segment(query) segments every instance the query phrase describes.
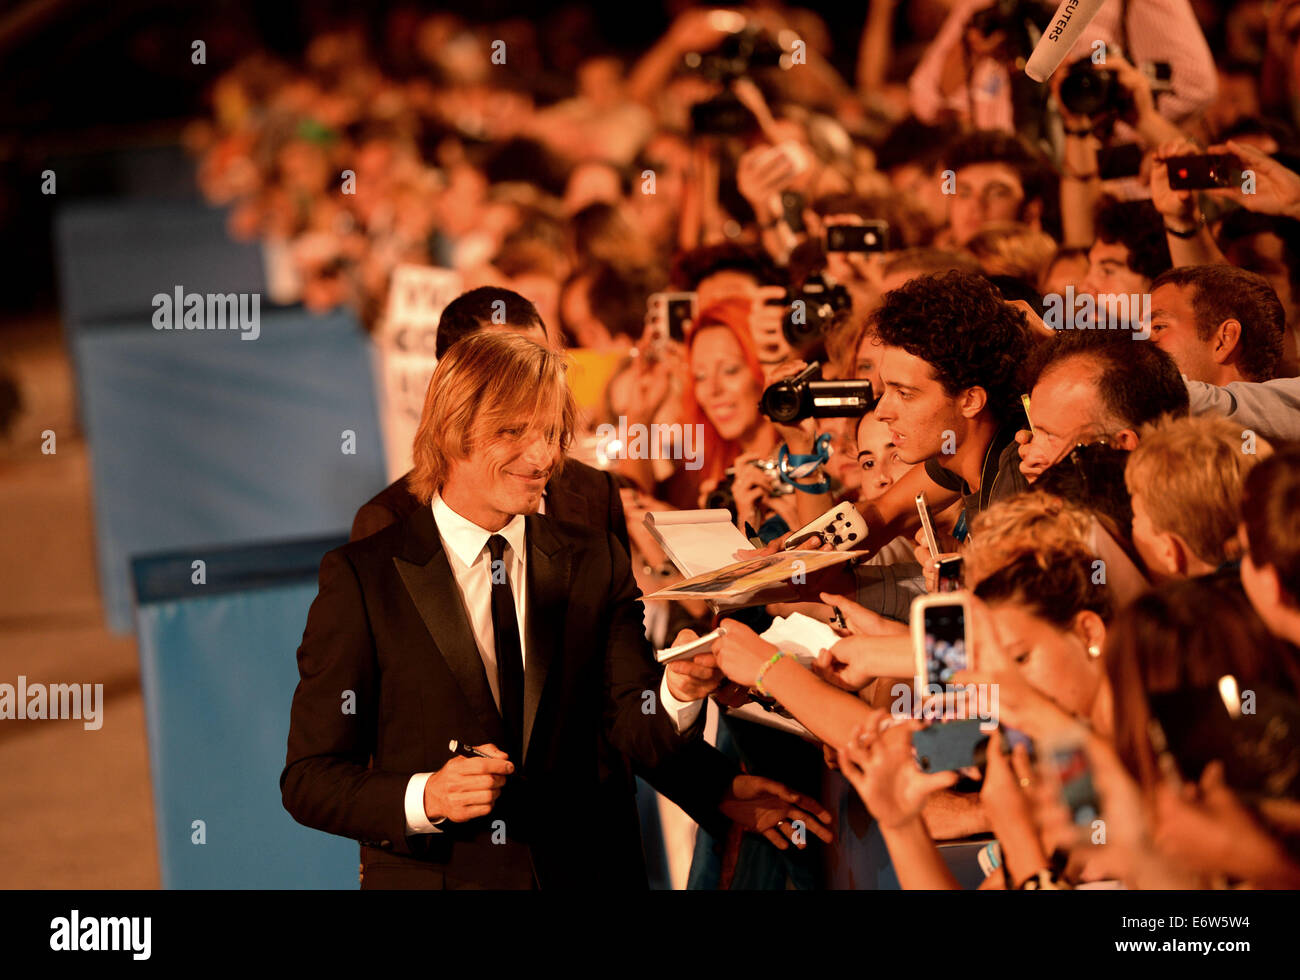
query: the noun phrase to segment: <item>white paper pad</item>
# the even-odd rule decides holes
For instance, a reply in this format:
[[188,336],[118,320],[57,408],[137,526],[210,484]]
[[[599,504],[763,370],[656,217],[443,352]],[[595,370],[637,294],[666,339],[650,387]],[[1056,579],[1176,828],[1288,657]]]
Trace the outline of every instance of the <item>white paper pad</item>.
[[735,563],[735,552],[740,549],[754,549],[752,545],[732,523],[730,513],[724,509],[682,511],[649,511],[645,517],[646,527],[686,579]]

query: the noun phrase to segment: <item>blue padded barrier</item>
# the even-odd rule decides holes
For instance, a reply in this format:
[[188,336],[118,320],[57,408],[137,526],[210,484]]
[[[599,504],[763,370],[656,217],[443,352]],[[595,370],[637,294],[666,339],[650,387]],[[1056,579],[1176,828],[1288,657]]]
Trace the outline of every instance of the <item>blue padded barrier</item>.
[[345,542],[333,537],[210,551],[204,585],[193,585],[190,552],[134,559],[133,568],[138,597],[137,621],[162,884],[166,888],[358,888],[358,844],[296,824],[282,806],[278,780],[284,765],[292,695],[298,679],[295,655],[311,601],[316,596],[319,561],[325,552]]
[[[248,341],[231,331],[156,331],[147,324],[103,330],[90,327],[72,335],[72,350],[80,373],[92,470],[100,584],[110,627],[119,632],[131,629],[130,556],[192,546],[192,558],[207,558],[204,547],[346,532],[358,507],[387,483],[368,343],[350,313],[316,316],[295,308],[262,312],[260,338]],[[355,432],[355,454],[344,453],[344,430]]]

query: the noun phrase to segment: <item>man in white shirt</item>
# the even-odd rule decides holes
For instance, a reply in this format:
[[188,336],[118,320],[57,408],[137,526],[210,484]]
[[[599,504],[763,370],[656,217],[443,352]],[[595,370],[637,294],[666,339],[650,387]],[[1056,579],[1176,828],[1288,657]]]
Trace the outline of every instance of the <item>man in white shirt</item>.
[[[631,782],[601,776],[600,747],[605,741],[643,767],[656,769],[685,754],[718,801],[734,786],[732,769],[699,741],[702,700],[721,682],[710,662],[688,663],[665,672],[656,664],[642,631],[643,612],[627,554],[609,529],[567,524],[539,513],[544,486],[562,464],[575,412],[559,354],[514,334],[481,332],[462,339],[441,359],[428,388],[409,487],[422,505],[399,523],[326,554],[298,656],[301,681],[294,697],[282,794],[287,811],[305,825],[361,841],[364,887],[645,888]],[[787,824],[801,818],[815,834],[824,829],[800,805],[826,815],[813,801],[791,795],[771,798]]]

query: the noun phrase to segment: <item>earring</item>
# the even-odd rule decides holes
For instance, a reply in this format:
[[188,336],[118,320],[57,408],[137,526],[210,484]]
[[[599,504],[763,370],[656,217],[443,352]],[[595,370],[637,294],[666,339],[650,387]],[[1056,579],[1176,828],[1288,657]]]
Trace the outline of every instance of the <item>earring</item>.
[[1092,658],[1095,659],[1100,656],[1101,650],[1099,646],[1095,644],[1091,644],[1087,648],[1088,655]]

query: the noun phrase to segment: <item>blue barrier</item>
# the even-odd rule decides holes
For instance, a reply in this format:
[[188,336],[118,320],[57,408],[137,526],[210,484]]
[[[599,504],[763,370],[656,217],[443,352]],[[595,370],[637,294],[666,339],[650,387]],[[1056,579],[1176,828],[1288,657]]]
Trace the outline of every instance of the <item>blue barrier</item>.
[[285,759],[292,695],[298,679],[295,655],[310,604],[316,594],[318,563],[325,552],[344,543],[345,538],[319,538],[210,552],[204,585],[192,582],[191,552],[138,558],[132,563],[138,601],[137,622],[162,885],[166,888],[354,888],[358,887],[358,843],[299,826],[283,808],[278,783]]
[[59,273],[60,303],[66,330],[73,332],[90,323],[151,314],[153,295],[171,292],[177,284],[194,293],[266,293],[262,250],[258,244],[233,242],[226,230],[226,212],[197,203],[136,200],[83,201],[61,208],[55,218],[54,234]]
[[[156,331],[147,325],[101,330],[91,325],[70,338],[80,378],[92,470],[100,584],[110,628],[122,633],[131,629],[131,594],[128,563],[130,556],[200,545],[222,545],[338,533],[349,528],[357,507],[387,483],[367,342],[350,314],[311,315],[295,308],[262,312],[260,338],[248,342],[231,331]],[[343,453],[345,429],[355,433],[355,454]],[[192,547],[191,558],[207,558],[203,548]]]

